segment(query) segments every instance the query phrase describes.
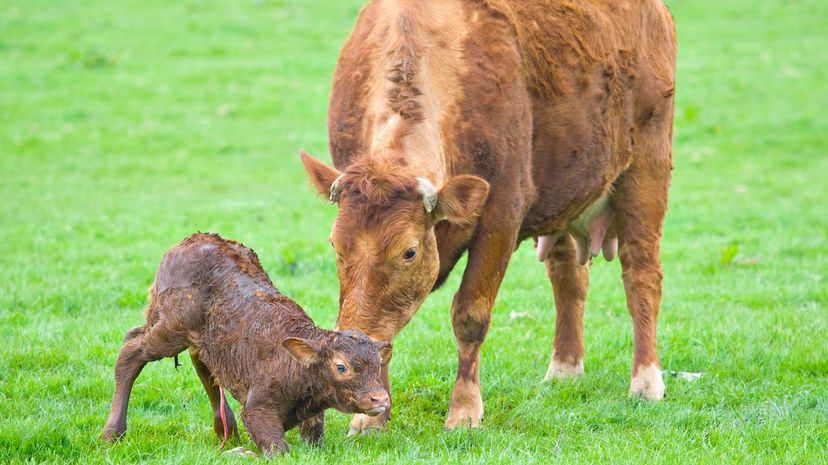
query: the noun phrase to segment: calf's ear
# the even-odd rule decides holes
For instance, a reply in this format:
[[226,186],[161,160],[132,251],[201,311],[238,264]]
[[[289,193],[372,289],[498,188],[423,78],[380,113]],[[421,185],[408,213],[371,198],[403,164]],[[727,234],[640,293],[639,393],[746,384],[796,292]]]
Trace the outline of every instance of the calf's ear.
[[318,360],[319,356],[319,347],[314,341],[298,338],[287,338],[282,343],[282,345],[294,359],[305,366],[309,366]]
[[335,184],[337,180],[341,175],[341,172],[314,158],[302,150],[300,153],[301,160],[313,186],[320,194],[334,202],[338,199],[338,190]]
[[437,220],[446,220],[456,223],[465,223],[478,215],[485,204],[489,193],[489,183],[483,179],[473,175],[459,175],[448,180],[436,194],[436,202],[434,213]]
[[386,366],[390,362],[392,354],[392,346],[389,342],[383,341],[379,341],[374,343],[378,350],[380,355],[381,361],[381,366]]

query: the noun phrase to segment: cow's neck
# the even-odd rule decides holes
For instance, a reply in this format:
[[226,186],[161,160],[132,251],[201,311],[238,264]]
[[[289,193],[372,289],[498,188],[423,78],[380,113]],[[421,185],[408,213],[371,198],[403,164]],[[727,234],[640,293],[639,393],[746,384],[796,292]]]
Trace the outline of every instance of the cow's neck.
[[[440,186],[445,182],[446,174],[445,157],[443,151],[443,143],[439,128],[431,119],[425,119],[410,126],[405,135],[394,141],[389,140],[382,137],[375,137],[372,145],[371,156],[379,159],[392,158],[389,162],[393,164],[405,164],[407,171],[415,173],[430,180],[435,186]],[[390,124],[407,124],[396,114],[389,117]],[[395,130],[381,127],[374,130],[376,135]],[[384,150],[390,147],[395,150]]]
[[437,186],[443,185],[449,172],[447,162],[455,155],[449,152],[456,149],[446,139],[441,123],[457,119],[449,113],[458,107],[458,100],[463,96],[459,77],[464,68],[463,45],[467,30],[464,22],[457,19],[463,17],[463,6],[461,0],[446,0],[439,2],[388,1],[380,5],[384,10],[374,31],[374,39],[378,46],[369,87],[369,110],[372,120],[369,142],[373,156],[381,156],[388,152],[381,149],[393,145],[406,159],[406,163],[421,175],[429,179]]

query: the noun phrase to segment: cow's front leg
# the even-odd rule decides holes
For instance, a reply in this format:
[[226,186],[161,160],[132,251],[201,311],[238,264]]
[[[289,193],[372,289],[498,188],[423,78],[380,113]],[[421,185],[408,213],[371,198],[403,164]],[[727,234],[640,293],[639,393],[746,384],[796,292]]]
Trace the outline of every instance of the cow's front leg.
[[451,315],[458,351],[458,368],[445,427],[450,430],[460,426],[478,427],[483,416],[483,405],[479,383],[479,359],[480,349],[488,329],[492,307],[507,266],[516,243],[517,232],[504,228],[502,224],[512,224],[499,217],[500,228],[491,227],[483,222],[469,250],[469,259],[460,288],[453,300]]

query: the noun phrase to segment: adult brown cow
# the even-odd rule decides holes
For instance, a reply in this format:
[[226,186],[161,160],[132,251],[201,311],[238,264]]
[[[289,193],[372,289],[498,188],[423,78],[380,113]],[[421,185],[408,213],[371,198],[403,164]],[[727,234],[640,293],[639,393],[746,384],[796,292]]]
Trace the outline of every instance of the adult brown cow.
[[[662,276],[659,249],[672,166],[671,156],[676,39],[672,16],[660,0],[371,0],[362,10],[352,33],[342,50],[335,75],[329,113],[330,146],[336,170],[303,153],[302,160],[315,188],[340,206],[330,239],[336,251],[340,288],[339,329],[359,329],[375,339],[391,341],[430,293],[444,281],[462,254],[468,250],[468,263],[450,311],[460,359],[445,427],[478,426],[484,410],[479,387],[479,351],[489,325],[491,309],[512,252],[523,239],[538,238],[538,257],[544,261],[554,290],[557,313],[554,346],[547,378],[577,375],[583,373],[583,314],[590,258],[602,250],[609,260],[619,251],[628,306],[635,330],[630,394],[661,400],[664,390],[656,348],[656,320],[660,305]],[[352,422],[353,431],[384,425],[385,420],[357,416]]]

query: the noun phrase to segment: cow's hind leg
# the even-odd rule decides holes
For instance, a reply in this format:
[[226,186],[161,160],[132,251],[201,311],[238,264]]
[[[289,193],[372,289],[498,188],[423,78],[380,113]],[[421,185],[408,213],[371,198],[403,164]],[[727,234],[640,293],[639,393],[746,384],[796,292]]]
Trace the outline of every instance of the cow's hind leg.
[[583,371],[584,346],[583,341],[583,314],[589,278],[589,267],[580,264],[577,247],[572,237],[568,234],[563,234],[553,245],[545,260],[548,276],[553,286],[556,310],[555,333],[552,357],[544,380],[561,379],[581,375]]
[[115,391],[112,402],[110,413],[102,434],[102,439],[106,441],[114,441],[120,438],[125,434],[127,425],[126,419],[129,399],[134,382],[146,364],[162,358],[175,356],[186,348],[186,343],[181,334],[177,334],[171,331],[162,322],[158,322],[149,328],[134,328],[127,332],[124,343],[115,366]]
[[[220,439],[224,439],[224,425],[221,414],[221,393],[215,379],[207,366],[201,360],[197,352],[192,349],[189,352],[195,369],[209,398],[213,412],[214,430]],[[229,438],[234,438],[239,442],[239,434],[236,420],[232,410],[227,402],[225,396],[225,416]]]
[[662,226],[667,206],[667,194],[672,168],[669,130],[658,134],[653,133],[655,128],[650,128],[652,132],[641,134],[634,162],[618,181],[614,201],[617,216],[620,248],[619,255],[621,262],[628,309],[632,317],[634,326],[634,356],[631,374],[630,394],[653,400],[663,399],[665,390],[656,345],[656,323],[662,296],[662,274],[660,260],[660,242],[662,234]]

